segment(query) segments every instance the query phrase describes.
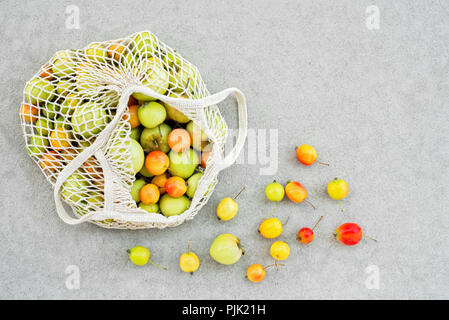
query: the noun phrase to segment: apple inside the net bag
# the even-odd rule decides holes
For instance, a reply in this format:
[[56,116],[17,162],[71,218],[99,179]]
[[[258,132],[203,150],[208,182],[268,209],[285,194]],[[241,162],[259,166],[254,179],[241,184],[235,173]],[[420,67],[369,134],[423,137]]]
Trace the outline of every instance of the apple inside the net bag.
[[[209,199],[217,182],[218,173],[235,161],[245,142],[247,129],[246,101],[242,92],[233,87],[212,95],[208,92],[197,68],[151,33],[144,31],[122,39],[91,44],[83,49],[58,51],[25,86],[23,100],[19,112],[28,153],[37,164],[53,187],[57,214],[65,223],[76,224],[87,221],[108,228],[134,229],[175,226],[193,217]],[[229,129],[216,106],[230,95],[235,95],[238,107],[239,130],[235,146],[225,155],[224,148]]]

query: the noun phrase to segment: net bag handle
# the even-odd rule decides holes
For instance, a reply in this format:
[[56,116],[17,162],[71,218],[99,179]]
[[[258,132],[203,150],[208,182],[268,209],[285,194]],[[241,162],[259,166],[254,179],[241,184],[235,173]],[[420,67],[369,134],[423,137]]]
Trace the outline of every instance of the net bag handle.
[[[126,109],[129,97],[132,93],[137,92],[156,98],[175,107],[179,107],[197,109],[205,108],[219,103],[225,100],[228,96],[232,94],[236,97],[238,106],[238,121],[239,131],[236,144],[229,154],[223,158],[220,153],[221,158],[216,170],[220,171],[228,167],[234,163],[243,147],[247,136],[247,108],[245,96],[238,88],[229,88],[212,95],[199,99],[189,99],[169,97],[158,93],[146,87],[137,85],[128,87],[124,90],[120,90],[116,88],[122,94],[118,104],[116,114],[112,120],[97,137],[93,144],[86,148],[65,167],[59,174],[54,186],[54,197],[57,213],[61,220],[68,224],[72,225],[79,224],[88,220],[95,220],[95,215],[110,216],[116,214],[112,208],[113,202],[111,188],[112,184],[113,174],[105,157],[102,149],[107,143],[114,129],[117,125]],[[105,188],[104,191],[104,209],[91,212],[78,218],[71,216],[64,208],[59,192],[63,184],[69,176],[75,172],[93,154],[102,166],[103,171]]]

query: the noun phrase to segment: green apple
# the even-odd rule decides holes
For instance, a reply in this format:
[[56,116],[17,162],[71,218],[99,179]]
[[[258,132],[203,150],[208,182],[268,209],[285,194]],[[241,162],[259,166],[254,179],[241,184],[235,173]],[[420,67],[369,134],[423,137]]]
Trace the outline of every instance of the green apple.
[[88,193],[89,182],[80,174],[77,172],[75,172],[67,178],[67,179],[63,184],[62,195],[65,200],[70,201],[74,203],[78,203],[80,201],[85,198]]
[[193,197],[197,189],[199,181],[203,175],[202,173],[195,173],[197,174],[193,174],[187,181],[187,185],[188,185],[186,193],[190,198],[194,198]]
[[56,85],[56,90],[58,94],[66,96],[67,94],[72,93],[75,91],[75,83],[69,80],[61,79]]
[[140,125],[139,127],[134,127],[136,128],[131,129],[130,138],[131,138],[137,141],[140,141],[141,134],[143,129]]
[[142,125],[147,128],[153,128],[159,125],[165,121],[166,117],[166,111],[164,107],[160,104],[156,102],[147,102],[140,106],[138,110],[138,117]]
[[127,51],[122,58],[122,64],[130,68],[131,69],[137,65],[138,64],[138,60],[136,57],[133,52]]
[[189,133],[191,138],[193,148],[194,148],[199,151],[203,151],[207,146],[210,142],[208,137],[201,128],[192,121],[191,121],[187,124],[186,129]]
[[67,51],[60,51],[56,53],[52,59],[52,70],[55,75],[61,78],[69,76],[75,72],[76,64],[71,53]]
[[166,153],[170,152],[170,147],[168,143],[168,136],[171,131],[171,127],[164,123],[163,123],[158,126],[154,128],[145,128],[142,132],[140,139],[140,143],[142,146],[144,151],[148,153],[157,150]]
[[[168,118],[169,118],[174,121],[180,123],[184,123],[182,124],[189,122],[190,120],[185,114],[173,107],[166,103],[164,103],[166,110]],[[174,93],[173,93],[169,95],[169,97],[180,98],[188,99],[188,95],[181,95]]]
[[49,132],[54,129],[53,123],[43,118],[41,118],[37,120],[35,124],[35,127],[38,133],[43,136],[48,136]]
[[97,134],[103,130],[106,125],[107,119],[107,115],[104,109],[101,105],[94,102],[89,101],[78,107],[75,111],[72,117],[71,122],[73,130],[78,134],[82,135],[86,139],[90,138],[92,135]]
[[176,152],[173,150],[170,151],[169,156],[169,162],[170,160],[169,168],[169,172],[174,176],[178,176],[184,179],[189,178],[194,172],[196,168],[199,163],[199,159],[197,153],[191,148],[183,152]]
[[[162,63],[156,58],[150,58],[137,67],[140,69],[148,70],[145,79],[142,81],[142,85],[160,94],[165,94],[169,86],[169,73],[163,68]],[[135,92],[133,95],[137,100],[144,101],[152,101],[157,99],[146,95],[142,93]]]
[[69,115],[73,114],[74,110],[81,104],[81,100],[77,95],[73,94],[69,94],[65,99],[61,106],[60,111],[62,113],[65,115]]
[[148,212],[149,213],[158,213],[159,211],[159,207],[157,203],[153,204],[145,204],[142,202],[140,202],[138,206],[140,208]]
[[168,52],[164,54],[163,59],[165,63],[171,67],[176,67],[180,66],[181,62],[181,58],[179,54],[175,52]]
[[210,247],[210,256],[217,262],[221,264],[228,265],[234,264],[242,257],[243,251],[238,238],[231,234],[221,234],[215,239]]
[[130,138],[131,142],[131,157],[133,170],[135,174],[137,173],[141,170],[144,165],[145,157],[144,152],[141,146],[136,140]]
[[182,213],[188,208],[190,204],[190,200],[185,196],[177,197],[173,197],[168,194],[164,194],[161,198],[159,204],[161,212],[166,216],[169,217],[169,216],[178,215]]
[[56,118],[58,110],[59,110],[58,105],[57,105],[53,103],[47,102],[42,110],[44,117],[45,115],[48,119],[52,120]]
[[143,176],[149,178],[153,177],[154,175],[149,172],[144,165],[141,170],[138,172]]
[[106,60],[108,56],[107,50],[108,49],[104,47],[99,43],[93,43],[88,46],[88,47],[85,51],[85,52],[88,57],[89,58],[101,63],[105,63]]
[[131,192],[130,192],[133,199],[137,204],[140,200],[139,192],[146,183],[145,180],[141,179],[136,179],[133,183],[132,187],[131,188]]
[[89,193],[89,197],[87,200],[88,206],[89,206],[91,210],[96,210],[100,208],[104,207],[104,199],[103,195],[99,194],[95,192],[91,192]]
[[55,89],[51,82],[45,79],[39,78],[33,78],[26,86],[24,92],[25,96],[29,102],[36,105],[40,102],[48,102],[52,100],[54,96]]
[[185,62],[180,67],[177,71],[171,70],[169,74],[169,78],[170,86],[175,92],[183,92],[188,91],[193,92],[195,87],[197,87],[199,82],[199,73],[197,68],[193,65],[189,63]]
[[66,129],[70,130],[70,125],[65,119],[63,116],[59,116],[55,121],[55,129],[62,127]]
[[124,133],[121,132],[117,134],[120,138],[115,139],[116,137],[115,135],[112,139],[114,139],[111,145],[107,148],[106,153],[107,158],[114,163],[114,166],[121,168],[125,167],[128,171],[133,171],[133,161],[129,158],[131,149],[131,144],[133,139],[127,139],[123,138]]
[[45,152],[47,147],[49,146],[49,142],[48,139],[42,137],[36,136],[32,136],[28,144],[27,150],[30,155],[33,156],[39,156]]
[[140,32],[133,37],[134,46],[133,50],[136,55],[149,57],[153,56],[156,51],[158,50],[157,41],[156,37],[151,33],[149,32]]

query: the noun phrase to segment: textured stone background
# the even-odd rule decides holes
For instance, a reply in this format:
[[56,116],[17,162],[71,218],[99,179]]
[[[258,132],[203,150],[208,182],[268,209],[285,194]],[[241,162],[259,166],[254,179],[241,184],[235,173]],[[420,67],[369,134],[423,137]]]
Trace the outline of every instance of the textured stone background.
[[[144,298],[159,299],[244,298],[309,299],[449,298],[448,246],[449,242],[448,196],[449,116],[448,72],[449,4],[445,1],[255,1],[111,1],[3,1],[0,5],[2,56],[0,63],[1,138],[0,265],[0,298]],[[56,215],[50,186],[25,151],[17,113],[24,84],[57,50],[82,47],[93,41],[115,39],[145,29],[152,31],[198,66],[211,93],[233,85],[243,90],[248,100],[250,129],[278,129],[277,171],[271,175],[260,175],[260,169],[268,166],[259,161],[255,164],[243,163],[235,165],[220,174],[220,182],[210,201],[194,220],[172,229],[133,231],[105,230],[90,224],[67,226]],[[264,186],[274,178],[283,181],[297,179],[304,183],[318,209],[314,212],[309,206],[285,201],[277,206],[275,216],[290,219],[281,238],[290,241],[292,252],[283,270],[269,272],[265,281],[255,285],[244,279],[246,268],[253,263],[270,264],[269,247],[272,241],[260,238],[256,231],[258,224],[272,209],[264,195]],[[208,247],[216,235],[228,231],[240,237],[248,253],[234,266],[218,266],[208,255]],[[355,247],[343,247],[331,237],[337,225],[349,221],[358,222],[378,243],[365,240]],[[216,220],[214,209],[222,197],[234,195],[243,185],[248,189],[241,195],[239,215],[231,222],[221,223]],[[135,245],[144,245],[150,248],[153,260],[170,269],[164,272],[151,266],[139,268],[128,262],[125,250]],[[336,175],[346,179],[352,189],[344,203],[345,213],[339,212],[338,203],[329,199],[325,192],[325,184]],[[295,160],[293,146],[304,143],[315,145],[321,159],[331,163],[330,167],[315,165],[306,169]],[[179,271],[178,260],[189,239],[201,260],[200,271],[192,277]],[[295,243],[295,234],[300,227],[312,225],[320,215],[325,215],[312,245],[304,246]],[[80,9],[81,29],[73,30],[65,28],[66,6],[75,3]],[[365,23],[367,6],[375,4],[380,8],[380,30],[368,30]],[[81,275],[80,290],[68,290],[65,285],[68,265],[78,265]],[[367,290],[365,268],[378,265],[380,273],[380,290]],[[236,127],[236,107],[230,99],[220,107],[231,127]]]

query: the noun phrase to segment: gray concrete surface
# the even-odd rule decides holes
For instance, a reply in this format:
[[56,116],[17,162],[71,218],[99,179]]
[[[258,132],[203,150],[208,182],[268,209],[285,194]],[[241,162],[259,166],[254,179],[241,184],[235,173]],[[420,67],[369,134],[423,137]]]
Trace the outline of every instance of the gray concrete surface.
[[[237,298],[312,299],[388,299],[449,298],[448,246],[449,242],[448,226],[449,87],[448,78],[449,4],[445,1],[266,1],[102,1],[4,1],[0,2],[2,57],[0,64],[1,137],[0,266],[0,298],[54,299],[58,298],[233,299]],[[133,231],[105,230],[90,224],[67,226],[56,215],[50,186],[26,153],[18,118],[18,109],[24,84],[53,53],[60,49],[82,47],[92,41],[118,38],[145,29],[151,30],[198,66],[211,93],[232,85],[241,88],[248,98],[250,129],[278,129],[277,170],[273,175],[259,175],[263,164],[238,164],[221,173],[220,182],[210,201],[194,220],[172,229]],[[279,272],[271,270],[263,283],[253,284],[245,279],[246,268],[253,263],[270,264],[269,247],[272,241],[261,239],[256,230],[261,219],[269,214],[271,206],[264,196],[264,186],[274,178],[283,181],[297,178],[309,189],[310,199],[319,208],[315,211],[305,204],[296,205],[286,200],[277,206],[275,215],[289,221],[281,238],[290,242],[293,253]],[[235,266],[218,266],[208,255],[208,247],[216,235],[228,231],[240,237],[247,253]],[[357,247],[343,247],[331,237],[338,224],[349,221],[358,222],[378,243],[364,239]],[[243,184],[248,187],[239,200],[240,212],[234,220],[224,223],[217,222],[214,211],[220,198],[236,194]],[[351,189],[342,214],[325,192],[326,183],[335,176],[347,179]],[[170,269],[166,272],[150,266],[139,268],[128,262],[125,250],[135,245],[144,245],[150,248],[153,260]],[[303,143],[315,145],[322,160],[331,163],[330,167],[316,165],[306,168],[295,160],[293,147]],[[178,256],[185,250],[188,240],[201,259],[200,271],[192,277],[178,270]],[[316,240],[308,247],[295,243],[295,234],[300,227],[312,225],[320,215],[326,216],[317,231]],[[75,30],[65,28],[66,7],[72,4],[79,6],[81,29]],[[380,29],[369,31],[365,22],[368,5],[377,5],[380,11]],[[79,267],[81,279],[79,291],[66,289],[67,269],[71,264]],[[379,267],[380,289],[367,289],[366,282],[370,265]],[[220,107],[230,126],[236,126],[235,104],[229,101]]]

